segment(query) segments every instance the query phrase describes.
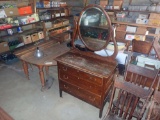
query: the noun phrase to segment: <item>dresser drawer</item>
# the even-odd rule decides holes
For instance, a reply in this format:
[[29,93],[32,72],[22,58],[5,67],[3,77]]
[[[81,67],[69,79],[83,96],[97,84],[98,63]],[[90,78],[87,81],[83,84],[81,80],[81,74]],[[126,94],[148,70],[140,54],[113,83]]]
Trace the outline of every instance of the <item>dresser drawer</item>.
[[69,67],[69,66],[58,63],[58,70],[62,72],[63,73],[65,73],[76,76],[82,79],[84,79],[88,81],[101,86],[103,82],[103,78],[100,77],[92,74],[90,73],[84,72],[80,70],[74,69],[76,68]]
[[102,94],[102,90],[101,87],[92,83],[80,78],[76,76],[71,75],[63,72],[60,70],[59,71],[59,79],[75,85],[86,90],[98,95],[101,95]]
[[60,80],[59,82],[60,86],[60,89],[68,93],[73,95],[74,96],[79,98],[84,101],[93,105],[99,108],[100,108],[100,102],[101,104],[100,100],[101,102],[101,97],[95,95],[91,93],[86,91],[83,89],[81,89],[81,88],[68,83],[64,82]]

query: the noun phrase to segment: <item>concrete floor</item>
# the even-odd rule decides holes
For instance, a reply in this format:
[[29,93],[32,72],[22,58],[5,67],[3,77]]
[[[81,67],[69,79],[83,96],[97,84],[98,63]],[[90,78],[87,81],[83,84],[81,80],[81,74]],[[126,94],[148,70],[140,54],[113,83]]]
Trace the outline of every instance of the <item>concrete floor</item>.
[[54,77],[55,79],[51,88],[50,89],[43,92],[42,93],[40,89],[41,87],[38,70],[37,68],[33,66],[33,72],[31,68],[29,68],[30,76],[30,80],[26,79],[22,69],[21,62],[18,62],[10,66],[0,63],[0,106],[16,120],[101,120],[105,114],[107,110],[108,106],[108,102],[105,106],[103,111],[103,115],[101,119],[99,119],[99,109],[70,95],[66,93],[63,92],[63,98],[59,98],[59,88],[57,74],[57,67],[55,66],[50,68],[50,75]]

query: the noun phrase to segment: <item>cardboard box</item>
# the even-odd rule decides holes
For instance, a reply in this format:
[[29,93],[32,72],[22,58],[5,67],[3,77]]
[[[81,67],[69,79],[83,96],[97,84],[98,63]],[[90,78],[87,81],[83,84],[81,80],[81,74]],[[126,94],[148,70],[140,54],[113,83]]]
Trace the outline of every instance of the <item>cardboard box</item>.
[[0,42],[0,53],[2,53],[8,51],[9,51],[9,49],[8,42]]
[[38,35],[39,39],[43,39],[44,38],[44,34],[43,31],[39,31],[41,32],[38,32]]
[[5,8],[4,10],[7,16],[7,17],[12,16],[14,16],[19,15],[18,8]]
[[32,14],[32,10],[31,6],[28,6],[24,7],[18,8],[18,11],[20,15]]
[[127,25],[126,32],[135,33],[137,28],[138,27],[128,26]]
[[148,25],[159,26],[160,26],[160,19],[149,19]]
[[31,38],[33,42],[40,40],[39,39],[39,37],[37,33],[33,33],[35,34],[31,34]]
[[139,14],[139,17],[138,18],[144,19],[148,19],[148,16],[150,15],[146,14]]
[[107,4],[108,6],[108,0],[100,0],[100,6],[104,8],[106,7]]
[[67,31],[71,29],[71,26],[66,26],[68,27],[64,27],[62,30],[63,32]]
[[63,26],[68,25],[69,25],[69,20],[67,19],[61,19],[62,23]]
[[28,36],[24,35],[20,37],[23,39],[21,40],[25,43],[23,44],[27,44],[32,43],[32,40],[30,35],[26,35]]
[[132,40],[136,37],[134,37],[135,35],[130,34],[126,34],[125,40]]
[[53,28],[57,28],[62,26],[63,25],[61,20],[58,19],[54,21],[52,25]]
[[145,37],[146,39],[145,35],[136,35],[135,34],[134,39],[142,41],[145,41]]
[[126,31],[126,27],[128,26],[125,25],[120,25],[115,29],[118,31]]
[[124,31],[116,31],[116,39],[122,39],[123,40],[125,38],[126,32]]
[[147,31],[148,30],[144,27],[138,27],[136,33],[136,34],[145,35]]
[[154,13],[150,13],[150,15],[149,19],[160,19],[160,14]]
[[54,30],[50,32],[50,36],[54,36],[63,32],[63,29],[56,29],[58,30]]
[[148,19],[145,19],[137,18],[136,21],[137,24],[148,24]]
[[123,1],[116,1],[114,0],[113,4],[113,8],[118,10],[121,9]]

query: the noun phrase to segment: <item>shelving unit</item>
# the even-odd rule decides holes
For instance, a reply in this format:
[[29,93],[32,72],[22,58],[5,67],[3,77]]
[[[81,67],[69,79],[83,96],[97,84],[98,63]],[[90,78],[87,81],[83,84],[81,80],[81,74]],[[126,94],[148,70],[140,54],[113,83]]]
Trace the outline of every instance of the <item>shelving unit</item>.
[[[54,37],[50,35],[46,35],[50,33],[49,32],[59,29],[67,27],[66,26],[66,25],[58,27],[59,28],[49,27],[50,28],[46,27],[45,21],[46,22],[52,22],[57,20],[58,19],[69,19],[73,17],[72,15],[69,15],[69,7],[53,7],[49,8],[37,8],[37,13],[40,13],[41,9],[43,11],[44,10],[49,11],[51,13],[57,11],[59,11],[60,16],[58,17],[56,17],[56,14],[53,18],[51,14],[50,19],[42,20],[41,20],[43,28],[45,39],[50,39],[47,37]],[[66,15],[65,16],[61,16],[61,11],[65,11],[66,8],[68,12],[64,14]],[[64,32],[60,32],[59,34],[66,32],[67,31],[62,31]],[[68,24],[67,26],[69,26]],[[57,35],[56,33],[55,35]],[[52,26],[52,23],[51,24]]]

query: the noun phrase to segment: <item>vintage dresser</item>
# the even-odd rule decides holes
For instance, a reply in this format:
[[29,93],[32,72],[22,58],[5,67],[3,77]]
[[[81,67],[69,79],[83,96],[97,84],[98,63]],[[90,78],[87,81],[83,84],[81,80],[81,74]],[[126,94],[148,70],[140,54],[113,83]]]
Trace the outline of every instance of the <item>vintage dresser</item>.
[[[58,73],[59,85],[60,97],[62,97],[62,91],[66,92],[100,109],[99,116],[100,118],[102,115],[103,107],[104,107],[106,100],[107,97],[112,87],[114,81],[113,80],[114,75],[115,75],[117,63],[114,59],[117,53],[117,49],[115,45],[115,51],[113,55],[108,57],[103,57],[95,54],[93,51],[102,48],[104,48],[109,40],[107,40],[112,38],[111,31],[112,30],[108,31],[108,30],[111,26],[110,21],[107,14],[105,13],[103,14],[107,16],[106,18],[108,21],[108,27],[98,27],[95,29],[98,31],[104,32],[104,31],[108,32],[109,35],[108,39],[97,38],[99,39],[98,43],[96,38],[85,36],[85,34],[88,30],[92,32],[90,28],[92,28],[92,26],[78,25],[77,29],[75,29],[73,38],[78,35],[78,36],[85,41],[83,41],[87,48],[91,50],[92,51],[79,51],[81,50],[75,48],[74,45],[74,38],[73,41],[73,49],[66,53],[56,58],[58,67]],[[96,13],[98,8],[98,13],[100,10],[100,14],[104,12],[99,6],[95,5],[90,5],[86,9],[85,8],[81,14],[82,18],[84,14],[88,13],[92,15],[94,10]],[[83,23],[85,21],[80,19],[79,24]],[[86,30],[85,32],[83,31]]]

